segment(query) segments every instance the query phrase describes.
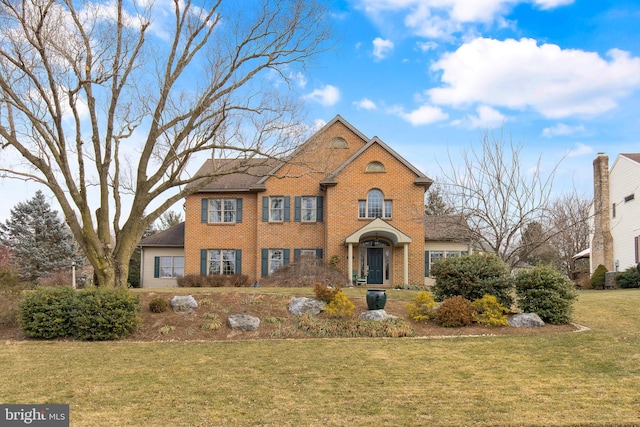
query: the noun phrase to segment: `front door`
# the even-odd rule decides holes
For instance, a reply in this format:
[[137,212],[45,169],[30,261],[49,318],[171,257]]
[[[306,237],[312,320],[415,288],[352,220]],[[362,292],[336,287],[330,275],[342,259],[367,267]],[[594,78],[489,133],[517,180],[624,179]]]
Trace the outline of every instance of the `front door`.
[[368,273],[367,282],[369,284],[383,284],[383,248],[367,248]]

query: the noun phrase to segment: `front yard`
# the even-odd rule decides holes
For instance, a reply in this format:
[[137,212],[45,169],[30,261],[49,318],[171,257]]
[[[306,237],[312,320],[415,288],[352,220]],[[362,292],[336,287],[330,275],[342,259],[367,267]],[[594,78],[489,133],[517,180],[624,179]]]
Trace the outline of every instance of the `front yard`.
[[[576,305],[575,322],[589,326],[591,331],[524,335],[462,337],[447,339],[402,338],[394,339],[259,339],[226,335],[222,341],[201,340],[200,318],[183,333],[153,334],[172,319],[156,318],[159,323],[134,340],[114,342],[32,341],[4,340],[0,346],[0,362],[7,373],[0,378],[0,400],[4,403],[70,403],[72,426],[188,426],[305,425],[314,426],[373,425],[391,426],[406,425],[640,425],[640,359],[640,290],[618,290],[581,292]],[[267,307],[288,301],[287,291],[273,290],[273,294],[257,294],[255,289],[229,293],[228,289],[214,291],[237,298],[237,308]],[[270,338],[276,338],[279,314],[262,326],[270,325]],[[387,311],[396,314],[391,297]],[[205,309],[215,312],[218,308],[212,303]]]

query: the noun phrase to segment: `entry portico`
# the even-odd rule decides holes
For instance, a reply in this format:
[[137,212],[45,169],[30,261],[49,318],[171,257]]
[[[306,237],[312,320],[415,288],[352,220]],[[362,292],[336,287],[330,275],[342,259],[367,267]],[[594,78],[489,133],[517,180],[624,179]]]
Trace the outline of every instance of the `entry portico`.
[[[367,278],[367,284],[391,285],[393,258],[397,249],[402,248],[403,264],[403,283],[409,283],[409,245],[412,241],[411,237],[386,222],[382,218],[377,218],[345,238],[345,243],[348,247],[348,261],[349,271],[358,271],[358,276]],[[358,248],[356,264],[357,269],[354,269],[354,246]]]

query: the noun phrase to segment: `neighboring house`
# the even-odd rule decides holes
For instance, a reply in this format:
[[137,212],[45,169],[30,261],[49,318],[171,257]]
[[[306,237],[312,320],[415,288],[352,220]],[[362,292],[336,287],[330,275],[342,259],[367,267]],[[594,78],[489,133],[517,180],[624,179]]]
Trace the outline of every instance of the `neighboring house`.
[[425,284],[430,286],[435,284],[435,279],[431,277],[430,272],[433,262],[439,259],[463,256],[473,252],[473,247],[470,239],[471,233],[468,225],[463,216],[455,215],[426,215],[425,220]]
[[619,154],[609,171],[608,165],[609,159],[604,153],[599,153],[594,162],[594,201],[591,212],[592,216],[593,233],[591,237],[590,258],[590,270],[591,274],[602,263],[609,271],[622,271],[640,262],[640,153],[624,154]]
[[177,286],[177,278],[184,276],[184,247],[185,223],[183,222],[141,240],[139,245],[141,249],[140,287],[149,288],[158,288],[173,287]]
[[[438,255],[453,256],[468,252],[468,245],[456,243],[450,232],[442,234],[445,216],[424,220],[424,194],[433,181],[378,138],[368,138],[341,117],[337,116],[296,150],[286,163],[265,159],[235,160],[208,159],[196,175],[221,174],[214,182],[185,198],[184,251],[179,253],[175,236],[158,237],[151,245],[148,237],[141,244],[147,254],[143,262],[148,263],[157,257],[162,277],[162,257],[184,255],[184,274],[243,274],[257,282],[302,255],[312,255],[334,265],[363,284],[387,287],[400,284],[423,284],[430,264]],[[144,287],[171,282],[160,277],[149,278],[150,267],[145,267]]]

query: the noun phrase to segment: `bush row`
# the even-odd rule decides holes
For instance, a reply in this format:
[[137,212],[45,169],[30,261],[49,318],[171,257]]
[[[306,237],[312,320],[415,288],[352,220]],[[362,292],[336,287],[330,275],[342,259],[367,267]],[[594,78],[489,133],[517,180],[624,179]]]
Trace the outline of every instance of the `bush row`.
[[469,256],[445,258],[433,264],[432,272],[436,280],[434,292],[436,301],[444,301],[458,295],[468,301],[481,300],[486,294],[496,298],[497,302],[509,310],[515,305],[523,311],[537,313],[546,323],[559,324],[570,322],[573,303],[576,296],[571,281],[564,275],[548,266],[538,266],[528,269],[524,269],[512,276],[507,265],[494,254],[473,254]]
[[22,330],[29,338],[50,339],[70,337],[80,340],[90,341],[97,340],[113,340],[125,337],[136,331],[140,325],[140,319],[138,313],[140,306],[139,297],[124,289],[91,288],[75,291],[68,287],[57,287],[53,288],[39,288],[26,294],[20,304],[20,325]]
[[251,284],[247,275],[240,274],[228,275],[219,275],[221,274],[209,275],[189,274],[177,279],[177,283],[178,287],[249,287]]

